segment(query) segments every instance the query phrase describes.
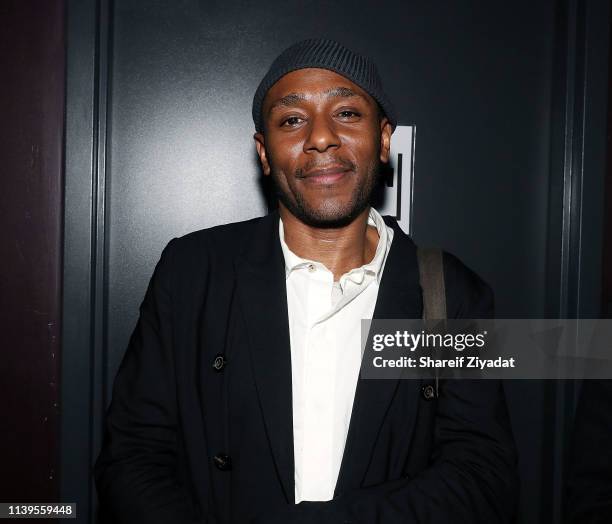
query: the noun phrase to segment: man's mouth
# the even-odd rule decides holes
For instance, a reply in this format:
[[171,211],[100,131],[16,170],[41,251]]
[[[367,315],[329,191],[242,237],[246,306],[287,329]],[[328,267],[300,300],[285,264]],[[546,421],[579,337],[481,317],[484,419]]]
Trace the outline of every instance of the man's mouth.
[[329,185],[339,181],[352,171],[350,167],[338,164],[333,164],[335,165],[322,166],[303,172],[300,177],[305,181],[314,184]]

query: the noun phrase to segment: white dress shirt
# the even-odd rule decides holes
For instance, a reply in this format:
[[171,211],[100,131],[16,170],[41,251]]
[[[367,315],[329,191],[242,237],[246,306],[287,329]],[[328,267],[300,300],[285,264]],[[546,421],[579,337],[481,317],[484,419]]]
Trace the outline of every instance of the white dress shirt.
[[384,266],[393,237],[393,230],[387,227],[379,213],[371,207],[367,223],[376,227],[379,239],[375,254],[371,262],[344,274],[335,283],[333,273],[320,262],[299,258],[285,244],[282,219],[279,224],[279,235],[285,262],[288,311],[291,349],[294,450],[295,466],[295,502],[332,500],[335,489],[347,436],[361,360],[361,319],[372,318]]

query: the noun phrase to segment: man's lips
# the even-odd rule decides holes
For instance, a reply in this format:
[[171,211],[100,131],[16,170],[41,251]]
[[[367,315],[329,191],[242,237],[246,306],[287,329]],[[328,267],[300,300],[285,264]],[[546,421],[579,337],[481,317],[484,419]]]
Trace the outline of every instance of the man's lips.
[[304,173],[302,177],[306,182],[317,184],[331,184],[343,178],[347,173],[351,172],[351,169],[345,166],[339,165],[332,165],[334,166],[329,166],[312,169]]

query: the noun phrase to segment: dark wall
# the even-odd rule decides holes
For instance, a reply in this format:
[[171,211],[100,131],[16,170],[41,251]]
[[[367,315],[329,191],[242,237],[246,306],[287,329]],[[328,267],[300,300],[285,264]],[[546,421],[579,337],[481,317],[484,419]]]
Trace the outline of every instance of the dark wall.
[[[604,220],[603,243],[603,259],[602,266],[603,270],[602,281],[602,313],[605,318],[612,318],[612,103],[609,103],[607,114],[607,134],[606,139],[607,159],[605,189]],[[609,76],[608,83],[608,99],[612,93],[612,75]],[[609,57],[609,71],[612,71],[612,48]],[[610,21],[612,25],[612,16]]]
[[0,263],[0,315],[1,343],[0,388],[2,429],[0,433],[0,452],[2,467],[0,478],[0,501],[58,501],[59,423],[59,392],[60,328],[62,184],[65,49],[64,32],[64,3],[60,1],[15,1],[0,2],[0,145],[2,162],[0,177],[0,228],[2,237]]
[[[373,58],[379,65],[389,94],[397,107],[400,124],[416,126],[413,232],[417,241],[444,246],[480,273],[495,289],[498,316],[522,318],[560,315],[571,293],[566,268],[572,255],[580,262],[581,252],[568,249],[570,216],[562,215],[570,185],[583,181],[583,171],[570,169],[568,153],[586,146],[564,139],[574,127],[574,111],[590,92],[574,90],[584,79],[585,26],[602,34],[588,55],[608,54],[608,27],[602,33],[596,21],[609,13],[603,3],[587,12],[583,1],[453,2],[390,1],[378,2],[273,1],[264,3],[197,1],[74,1],[69,4],[67,143],[67,200],[66,237],[66,286],[64,351],[69,355],[64,371],[78,370],[65,388],[69,408],[62,447],[69,452],[63,465],[75,469],[73,478],[63,483],[63,494],[93,508],[96,502],[82,460],[93,461],[100,445],[102,411],[108,402],[113,378],[138,315],[138,306],[161,250],[171,238],[196,229],[264,214],[266,210],[252,138],[250,106],[254,90],[272,59],[291,42],[313,36],[333,37]],[[558,521],[567,399],[555,383],[506,383],[513,425],[521,456],[522,495],[520,523]],[[596,154],[584,186],[596,188],[603,177]],[[597,256],[578,264],[582,271],[601,273]],[[596,212],[602,204],[585,192],[585,205]],[[606,99],[597,90],[592,103],[605,106]],[[572,211],[579,214],[583,203],[574,196]],[[598,137],[598,123],[583,128]],[[89,391],[91,401],[76,397],[79,391]],[[83,344],[91,344],[91,353],[79,351]],[[581,227],[597,232],[587,220]],[[601,234],[591,253],[601,248]]]

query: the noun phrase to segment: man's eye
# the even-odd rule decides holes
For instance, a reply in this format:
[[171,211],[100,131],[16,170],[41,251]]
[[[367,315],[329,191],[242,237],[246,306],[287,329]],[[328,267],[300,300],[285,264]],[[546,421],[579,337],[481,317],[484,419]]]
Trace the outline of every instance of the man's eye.
[[354,118],[361,116],[358,112],[350,110],[344,110],[338,113],[339,117],[347,119]]
[[282,121],[281,125],[284,126],[292,127],[300,124],[303,120],[302,118],[296,116],[292,116]]

